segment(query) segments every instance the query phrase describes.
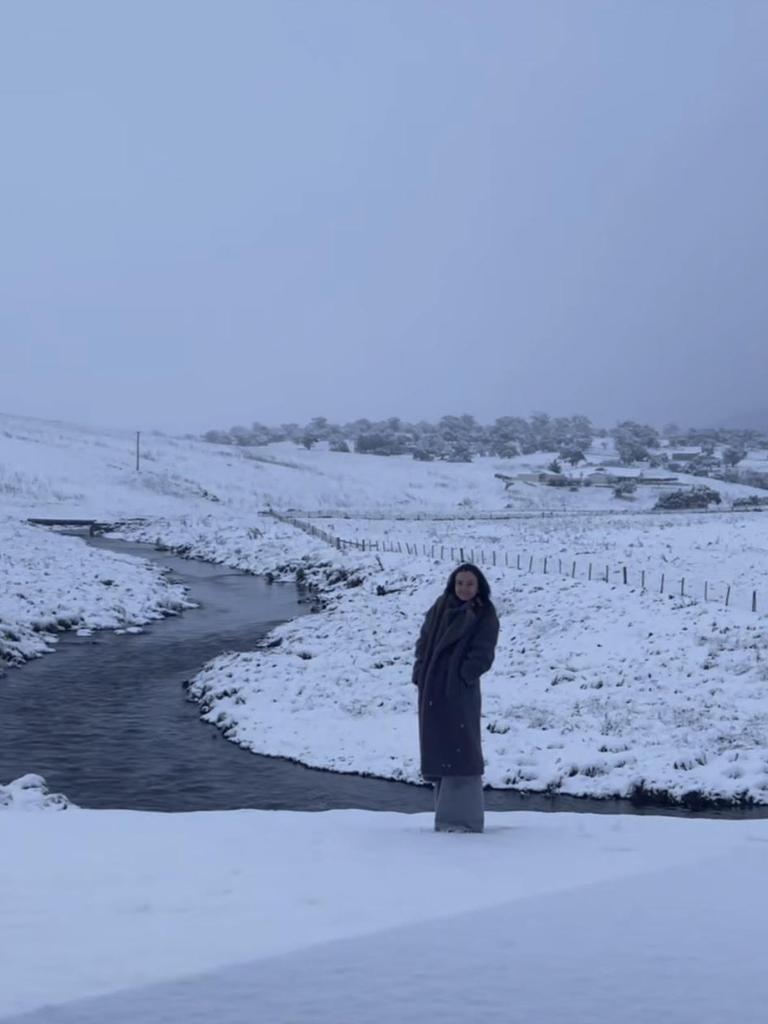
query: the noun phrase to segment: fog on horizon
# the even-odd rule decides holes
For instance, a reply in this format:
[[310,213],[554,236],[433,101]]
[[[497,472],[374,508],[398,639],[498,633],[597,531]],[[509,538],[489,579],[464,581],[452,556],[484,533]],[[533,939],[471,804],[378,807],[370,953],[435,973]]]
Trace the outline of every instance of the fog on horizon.
[[768,132],[768,5],[760,0],[639,2],[604,0],[412,0],[229,0],[106,5],[92,0],[5,6],[0,17],[0,105],[4,141],[0,183],[5,202],[0,262],[0,412],[132,428],[195,432],[242,423],[399,417],[416,420],[468,412],[484,423],[503,415],[586,413],[600,426],[625,418],[700,425],[768,415],[765,390],[768,239]]

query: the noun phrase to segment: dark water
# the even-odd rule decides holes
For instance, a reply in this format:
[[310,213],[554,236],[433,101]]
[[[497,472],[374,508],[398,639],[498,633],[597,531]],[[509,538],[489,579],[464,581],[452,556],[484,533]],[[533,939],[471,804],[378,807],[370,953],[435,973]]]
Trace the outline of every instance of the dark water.
[[[261,578],[155,551],[152,547],[93,538],[88,544],[145,555],[171,569],[171,578],[186,585],[199,608],[145,627],[144,634],[117,636],[107,631],[88,638],[63,635],[55,652],[8,672],[0,681],[0,784],[32,771],[45,777],[51,791],[64,793],[82,807],[177,811],[247,808],[310,810],[353,808],[415,812],[432,808],[430,788],[305,768],[284,759],[255,755],[224,739],[216,728],[200,721],[198,706],[187,700],[183,685],[209,660],[222,652],[248,650],[277,623],[306,612],[293,585],[268,584]],[[486,804],[490,810],[572,810],[610,813],[639,811],[627,801],[604,801],[487,791]]]

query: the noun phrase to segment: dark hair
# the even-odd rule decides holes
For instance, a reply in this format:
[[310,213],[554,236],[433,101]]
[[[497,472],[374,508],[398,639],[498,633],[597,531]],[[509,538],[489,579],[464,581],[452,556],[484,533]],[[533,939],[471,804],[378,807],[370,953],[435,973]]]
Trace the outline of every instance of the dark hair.
[[445,593],[450,595],[455,593],[456,576],[461,572],[471,572],[476,578],[478,582],[478,593],[479,603],[485,608],[487,607],[495,612],[495,608],[491,599],[491,595],[490,586],[487,579],[481,570],[473,564],[469,563],[462,563],[453,570],[450,575],[446,584]]

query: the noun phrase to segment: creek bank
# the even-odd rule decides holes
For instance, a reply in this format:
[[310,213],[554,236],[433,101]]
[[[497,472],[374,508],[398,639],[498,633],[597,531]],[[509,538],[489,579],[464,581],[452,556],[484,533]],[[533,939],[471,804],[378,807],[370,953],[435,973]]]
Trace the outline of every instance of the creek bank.
[[[433,800],[428,787],[366,775],[311,768],[294,759],[255,754],[224,738],[219,730],[199,720],[200,706],[184,698],[184,688],[203,665],[223,651],[251,651],[272,642],[268,637],[275,626],[315,608],[315,594],[300,595],[293,586],[164,551],[151,546],[94,537],[92,545],[144,556],[166,568],[174,582],[185,585],[199,607],[155,624],[137,636],[116,636],[106,632],[87,637],[64,635],[55,654],[10,671],[0,686],[0,781],[9,781],[32,771],[43,776],[50,787],[81,806],[170,811],[252,808],[307,810],[354,808],[416,812],[430,809]],[[652,792],[635,801],[504,790],[485,790],[488,810],[577,811],[595,813],[661,814],[679,816],[766,817],[767,809],[701,803],[693,808],[665,802]]]

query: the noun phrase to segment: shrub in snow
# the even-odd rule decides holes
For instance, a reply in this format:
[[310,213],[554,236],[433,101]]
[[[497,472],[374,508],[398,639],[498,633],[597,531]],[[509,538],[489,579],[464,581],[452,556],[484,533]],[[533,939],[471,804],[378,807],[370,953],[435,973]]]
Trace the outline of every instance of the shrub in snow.
[[580,448],[574,447],[564,447],[559,454],[559,458],[570,463],[572,466],[576,466],[580,462],[585,460],[584,452]]
[[395,455],[407,453],[407,445],[403,439],[391,433],[382,432],[361,433],[357,438],[355,446],[357,452],[362,454]]
[[637,487],[637,483],[632,480],[623,480],[616,484],[613,489],[614,498],[627,498],[635,494]]
[[444,461],[455,463],[465,463],[472,462],[473,458],[472,452],[469,446],[461,441],[450,445],[448,452],[443,457]]
[[731,506],[735,509],[744,509],[768,507],[768,496],[755,494],[734,499]]
[[706,486],[697,486],[689,489],[672,491],[658,497],[655,508],[664,510],[677,509],[695,509],[706,508],[711,504],[721,504],[721,498],[720,493]]
[[747,453],[745,449],[729,446],[722,451],[721,458],[723,464],[729,466],[734,466],[739,462],[746,458]]

